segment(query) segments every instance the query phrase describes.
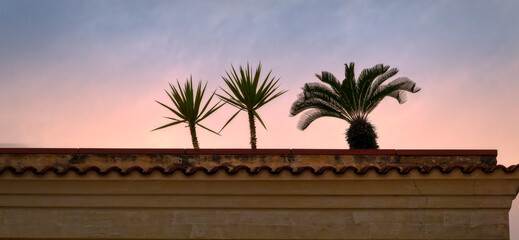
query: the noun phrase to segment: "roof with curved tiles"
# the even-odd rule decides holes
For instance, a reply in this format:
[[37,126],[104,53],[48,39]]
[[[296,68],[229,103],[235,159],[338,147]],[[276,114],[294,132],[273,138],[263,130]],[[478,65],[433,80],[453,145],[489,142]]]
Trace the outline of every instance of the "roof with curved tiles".
[[[8,172],[18,175],[29,173],[41,175],[52,172],[61,176],[72,172],[82,175],[90,172],[94,172],[103,175],[111,173],[118,173],[123,176],[136,172],[146,175],[158,172],[165,175],[181,173],[187,176],[202,172],[209,175],[222,172],[232,175],[241,172],[245,172],[252,175],[262,172],[267,172],[271,174],[278,174],[284,172],[288,172],[295,175],[307,172],[318,175],[328,172],[339,174],[350,172],[361,175],[371,171],[380,174],[395,172],[402,175],[415,171],[423,174],[427,174],[433,171],[438,171],[442,173],[449,173],[457,169],[466,174],[476,171],[481,171],[485,173],[491,173],[497,171],[502,171],[506,173],[511,173],[516,171],[519,165],[513,165],[508,167],[501,165],[463,165],[455,164],[447,166],[429,165],[400,166],[396,165],[378,166],[321,166],[317,167],[307,166],[291,166],[287,165],[277,166],[271,166],[265,165],[254,167],[243,165],[230,166],[222,164],[210,167],[199,166],[187,167],[177,166],[169,168],[162,166],[143,167],[139,166],[121,167],[116,163],[112,166],[68,166],[64,167],[50,166],[41,167],[29,166],[17,167],[10,165],[0,165],[0,175]],[[192,149],[129,149],[97,148],[0,148],[0,154],[12,156],[18,154],[106,154],[133,155],[242,155],[383,155],[406,156],[488,156],[493,157],[497,156],[497,150],[401,150],[397,149],[367,150],[319,149],[203,149],[196,150]]]

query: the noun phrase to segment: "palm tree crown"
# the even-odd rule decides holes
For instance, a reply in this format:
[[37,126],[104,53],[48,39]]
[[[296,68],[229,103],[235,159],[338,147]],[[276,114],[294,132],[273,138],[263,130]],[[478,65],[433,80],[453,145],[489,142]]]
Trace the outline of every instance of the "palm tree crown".
[[375,141],[376,135],[372,126],[368,121],[368,114],[372,112],[377,105],[387,96],[397,99],[400,104],[406,101],[406,92],[416,93],[421,89],[415,86],[417,84],[406,77],[400,77],[393,80],[388,83],[386,81],[398,73],[398,69],[380,64],[368,69],[364,69],[356,80],[355,77],[354,68],[354,64],[352,61],[349,65],[345,63],[345,78],[341,83],[333,74],[324,71],[316,76],[322,83],[306,83],[303,88],[303,92],[299,94],[297,99],[292,105],[290,112],[292,117],[302,112],[307,111],[301,116],[297,127],[302,130],[306,129],[312,122],[321,117],[333,117],[345,120],[351,125],[350,129],[358,123],[362,123],[363,127],[368,129],[374,137],[373,142],[367,146],[352,146],[349,139],[350,148],[379,148]]
[[237,114],[243,111],[248,113],[251,138],[250,144],[252,149],[256,149],[256,134],[255,119],[256,117],[266,130],[266,127],[257,110],[286,92],[286,90],[278,91],[278,85],[279,78],[270,77],[272,71],[271,70],[263,80],[260,79],[261,71],[261,62],[254,72],[254,74],[248,63],[246,68],[239,66],[239,74],[231,64],[232,71],[228,72],[226,70],[226,76],[222,76],[223,79],[229,89],[230,90],[221,89],[226,94],[224,95],[217,94],[220,98],[222,100],[238,109],[238,110],[227,122],[220,131],[221,131],[235,118]]
[[172,107],[158,101],[155,101],[172,112],[177,117],[164,117],[166,118],[173,121],[172,122],[151,130],[153,131],[161,129],[182,123],[186,123],[190,129],[193,147],[199,150],[199,145],[196,133],[196,126],[202,127],[204,129],[213,133],[218,134],[218,133],[204,126],[200,122],[205,119],[221,107],[224,103],[217,103],[210,107],[210,103],[215,94],[214,91],[208,100],[204,102],[203,100],[206,89],[207,83],[202,87],[202,83],[199,82],[195,92],[192,81],[192,76],[186,82],[183,89],[177,79],[177,87],[170,83],[171,93],[165,90],[173,105]]

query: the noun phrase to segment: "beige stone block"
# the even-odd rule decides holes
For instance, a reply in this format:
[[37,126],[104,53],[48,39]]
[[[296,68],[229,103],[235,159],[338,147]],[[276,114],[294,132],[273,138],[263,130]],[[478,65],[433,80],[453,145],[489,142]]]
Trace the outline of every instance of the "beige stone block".
[[4,193],[16,194],[35,193],[58,194],[129,194],[133,193],[146,194],[183,194],[238,195],[452,195],[504,195],[515,196],[519,180],[472,180],[468,179],[444,180],[406,179],[402,180],[398,179],[384,181],[368,180],[332,180],[298,181],[292,180],[266,181],[258,180],[240,181],[226,180],[212,181],[208,180],[202,181],[177,180],[171,181],[166,178],[159,180],[149,180],[145,177],[139,181],[127,180],[123,177],[118,180],[104,180],[101,176],[100,180],[93,181],[89,180],[72,180],[60,181],[59,177],[53,180],[49,179],[37,181],[32,180],[6,181],[0,181],[0,191]]
[[[471,210],[426,210],[422,211],[408,210],[304,210],[271,210],[181,209],[92,209],[61,209],[37,208],[35,209],[0,209],[3,224],[0,228],[0,237],[15,236],[29,238],[33,237],[82,238],[136,238],[181,239],[196,238],[243,239],[247,238],[258,239],[422,239],[493,239],[506,238],[509,229],[500,227],[503,223],[495,222],[478,225],[471,225]],[[493,218],[496,212],[484,210],[479,213],[481,218]]]
[[435,209],[440,208],[445,209],[484,208],[507,209],[512,201],[513,196],[318,196],[298,195],[294,196],[266,195],[157,195],[122,194],[102,195],[64,195],[60,194],[54,195],[32,194],[9,194],[0,196],[0,207],[75,207],[82,208],[86,207],[115,208],[145,207],[150,208],[250,208],[254,209],[291,208],[309,208],[338,209],[342,208],[357,209],[371,208],[376,209],[399,209],[422,208]]

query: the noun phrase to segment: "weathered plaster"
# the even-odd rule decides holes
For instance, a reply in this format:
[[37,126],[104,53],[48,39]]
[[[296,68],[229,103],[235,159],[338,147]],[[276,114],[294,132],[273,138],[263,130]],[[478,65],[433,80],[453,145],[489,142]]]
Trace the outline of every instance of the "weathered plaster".
[[[445,174],[435,168],[429,174],[413,170],[404,175],[394,170],[379,174],[373,169],[361,175],[349,170],[341,175],[328,171],[320,175],[307,171],[297,174],[284,171],[275,175],[263,170],[256,175],[241,171],[231,175],[222,170],[210,175],[203,172],[188,176],[179,171],[166,175],[158,171],[146,175],[135,171],[124,176],[114,171],[104,175],[91,171],[81,175],[71,171],[64,175],[48,172],[44,174],[3,172],[0,176],[0,239],[212,239],[509,239],[508,213],[519,188],[519,170],[509,173],[499,170],[487,173],[477,169],[467,174],[457,169]],[[39,168],[45,166],[99,166],[103,168],[116,165],[124,169],[137,164],[144,168],[160,163],[164,166],[174,166],[183,157],[138,155],[134,156],[92,154],[82,161],[65,154],[8,155],[0,155],[0,163],[13,165],[18,169],[34,164]],[[302,156],[288,163],[324,165],[337,161],[336,157],[314,156]],[[239,155],[242,161],[219,158],[219,165],[225,162],[236,165],[256,164],[254,157]],[[197,164],[210,168],[212,155],[204,155]],[[259,159],[276,159],[268,166],[283,162],[285,156],[263,156]],[[350,156],[344,156],[337,167],[355,158]],[[59,165],[64,162],[70,165]]]

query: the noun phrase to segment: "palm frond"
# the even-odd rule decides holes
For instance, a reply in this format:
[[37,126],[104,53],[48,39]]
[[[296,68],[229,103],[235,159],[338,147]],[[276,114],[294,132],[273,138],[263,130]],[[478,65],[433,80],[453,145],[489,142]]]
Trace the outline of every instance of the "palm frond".
[[214,91],[205,102],[204,99],[207,83],[203,85],[200,81],[196,86],[195,90],[191,75],[182,86],[177,79],[176,85],[169,82],[170,92],[166,91],[167,94],[173,105],[169,106],[161,102],[155,101],[176,115],[175,117],[165,117],[173,121],[153,130],[161,129],[181,123],[186,123],[189,125],[198,125],[211,132],[217,133],[199,124],[203,120],[220,108],[224,104],[219,102],[211,106],[211,103],[215,93]]
[[163,126],[156,128],[150,131],[153,131],[161,129],[172,126],[178,124],[185,122],[186,121],[177,121],[167,124],[163,125]]
[[354,66],[356,65],[352,62],[349,63],[351,64],[345,64],[345,79],[342,81],[340,89],[337,89],[337,93],[345,99],[350,107],[351,111],[357,111],[358,105],[359,107],[358,88],[357,81],[355,77],[355,71]]
[[220,134],[202,125],[198,123],[195,124],[197,125],[208,131],[213,133],[217,135],[221,135]]
[[230,118],[229,119],[220,130],[219,132],[221,132],[234,118],[243,110],[241,109],[239,110]]
[[379,87],[382,84],[387,80],[397,74],[399,70],[397,68],[393,68],[391,69],[377,77],[371,86],[371,92],[375,92]]
[[404,91],[415,93],[421,90],[421,88],[417,87],[415,82],[411,81],[408,77],[401,77],[396,79],[385,85],[381,85],[373,94],[372,98],[375,100],[380,99],[386,96],[389,96],[397,99],[400,104],[403,104],[407,99]]
[[328,112],[332,112],[340,118],[345,120],[350,121],[353,117],[350,112],[345,112],[341,109],[339,107],[335,106],[324,100],[316,98],[306,99],[299,97],[292,105],[290,111],[290,116],[294,116],[298,114],[307,110],[316,109],[320,109]]
[[246,109],[245,108],[242,102],[224,89],[220,89],[228,96],[225,96],[220,94],[216,94],[221,100],[237,108],[244,109]]
[[175,114],[180,118],[183,118],[183,115],[177,111],[170,107],[158,101],[155,101],[158,103],[168,109]]
[[351,108],[351,104],[349,104],[348,99],[345,99],[339,95],[337,91],[323,84],[319,83],[308,83],[304,85],[303,90],[304,95],[303,96],[307,99],[313,98],[317,98],[329,103],[333,105],[338,109],[345,110],[342,112],[348,112],[348,110],[353,111]]
[[303,114],[298,122],[297,127],[297,128],[301,130],[305,130],[312,123],[317,119],[321,118],[322,117],[330,117],[341,118],[336,112],[332,112],[321,109],[311,109]]
[[253,110],[253,114],[259,121],[265,129],[267,129],[266,126],[261,118],[257,112]]
[[366,106],[370,104],[368,99],[370,92],[372,84],[377,77],[386,72],[389,68],[389,66],[385,66],[381,64],[378,64],[371,68],[365,69],[362,71],[358,79],[358,110],[365,110]]
[[[196,121],[196,123],[198,123],[202,121],[206,118],[212,114],[224,105],[224,103],[219,102],[214,105],[208,110],[206,112],[204,111],[200,112],[199,116]],[[205,111],[205,106],[204,109]],[[208,102],[209,104],[209,101]]]
[[303,114],[298,125],[302,130],[315,120],[323,116],[327,116],[339,118],[351,122],[357,120],[367,120],[368,115],[380,102],[383,98],[387,96],[396,98],[401,103],[405,102],[406,98],[405,92],[410,92],[415,93],[420,90],[415,83],[407,78],[398,78],[385,85],[386,81],[398,73],[398,69],[380,64],[368,69],[364,69],[356,80],[355,78],[354,67],[354,62],[345,65],[345,78],[340,84],[333,74],[324,71],[315,76],[324,84],[318,83],[306,83],[302,89],[303,91],[293,103],[290,110],[290,116],[294,116],[303,112]]
[[392,97],[396,99],[401,104],[405,103],[407,99],[406,92],[417,93],[421,88],[416,87],[416,83],[410,80],[406,77],[401,77],[394,80],[387,84],[381,86],[371,95],[368,107],[367,106],[366,112],[370,113],[386,96]]
[[334,89],[339,89],[341,84],[333,74],[322,70],[321,75],[317,74],[314,75],[321,81],[329,85]]
[[[228,90],[221,88],[224,94],[216,94],[223,101],[235,107],[241,111],[251,111],[258,119],[263,126],[266,127],[256,111],[257,110],[286,92],[285,90],[280,91],[278,86],[279,78],[273,77],[271,75],[271,70],[264,79],[261,76],[262,67],[261,62],[254,71],[247,62],[246,68],[239,66],[239,74],[231,64],[231,70],[226,72],[225,76],[222,76]],[[236,112],[223,127],[225,127],[237,114]]]
[[343,82],[344,84],[345,80],[347,82],[356,82],[355,78],[355,74],[354,67],[355,66],[354,62],[350,62],[350,64],[345,64],[345,78]]

